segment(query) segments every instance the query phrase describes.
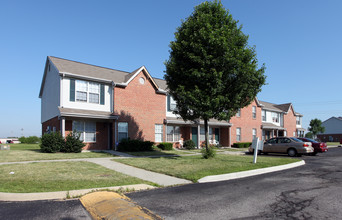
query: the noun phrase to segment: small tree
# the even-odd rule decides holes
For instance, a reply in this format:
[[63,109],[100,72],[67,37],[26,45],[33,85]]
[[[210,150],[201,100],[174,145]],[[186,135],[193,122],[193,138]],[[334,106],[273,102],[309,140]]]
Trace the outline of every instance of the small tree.
[[63,146],[60,150],[60,152],[71,153],[80,153],[85,145],[80,139],[80,134],[74,131],[75,132],[70,132],[67,136],[65,140],[65,144]]
[[64,139],[60,133],[58,132],[50,132],[52,133],[47,133],[42,136],[41,140],[40,149],[41,147],[41,152],[46,153],[52,153],[59,152],[61,148],[63,148],[65,143]]
[[209,119],[214,118],[220,120],[228,120],[235,115],[239,108],[242,108],[250,104],[261,90],[261,86],[265,84],[264,67],[258,68],[258,64],[254,47],[248,47],[248,36],[243,34],[242,29],[220,2],[217,1],[213,2],[205,2],[197,6],[191,16],[184,20],[175,34],[175,40],[170,43],[170,55],[169,60],[165,63],[166,67],[166,73],[165,77],[170,93],[177,103],[177,108],[174,112],[179,115],[185,120],[190,120],[194,121],[200,119],[204,120],[206,150],[209,151],[208,147],[209,143],[208,137],[208,123]]
[[316,139],[316,135],[319,133],[323,133],[325,131],[325,127],[322,126],[322,121],[316,118],[311,120],[309,125],[311,126],[307,129],[313,134],[314,139],[315,137]]

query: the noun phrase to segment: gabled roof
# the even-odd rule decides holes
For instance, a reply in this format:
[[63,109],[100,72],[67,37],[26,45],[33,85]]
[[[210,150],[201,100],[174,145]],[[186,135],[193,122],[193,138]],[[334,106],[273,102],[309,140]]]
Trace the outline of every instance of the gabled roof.
[[291,107],[295,116],[303,116],[302,114],[295,112],[293,107],[292,103],[278,104],[271,103],[263,101],[261,101],[259,102],[263,105],[263,109],[264,109],[277,112],[281,112],[287,114],[289,111]]
[[142,70],[150,80],[157,92],[162,93],[166,93],[162,87],[161,89],[152,77],[144,66],[137,69],[132,72],[127,72],[108,68],[79,62],[60,58],[51,56],[48,56],[45,67],[44,74],[41,86],[39,97],[43,96],[42,95],[46,77],[47,67],[50,63],[56,67],[60,75],[83,79],[88,80],[93,80],[108,83],[112,83],[118,86],[126,87]]

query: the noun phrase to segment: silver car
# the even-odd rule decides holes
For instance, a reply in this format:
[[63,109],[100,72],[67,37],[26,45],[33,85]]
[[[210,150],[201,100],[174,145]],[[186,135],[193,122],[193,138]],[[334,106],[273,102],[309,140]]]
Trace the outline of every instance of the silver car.
[[[276,137],[268,140],[264,143],[263,149],[258,152],[259,153],[283,153],[287,154],[292,157],[299,155],[305,154],[309,154],[314,152],[314,148],[313,148],[311,143],[309,142],[304,142],[296,138],[292,137]],[[254,152],[254,148],[250,147],[248,152]]]

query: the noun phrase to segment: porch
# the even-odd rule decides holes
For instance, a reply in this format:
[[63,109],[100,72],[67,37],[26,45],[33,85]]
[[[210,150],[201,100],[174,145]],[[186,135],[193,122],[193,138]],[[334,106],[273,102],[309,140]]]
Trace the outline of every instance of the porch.
[[[189,121],[185,121],[180,118],[169,118],[169,117],[164,120],[164,124],[166,125],[166,142],[173,142],[175,147],[179,142],[183,142],[187,140],[192,140],[199,149],[201,145],[205,140],[205,135],[204,122],[203,120],[199,120],[195,122]],[[209,136],[209,141],[213,143],[217,143],[223,146],[230,146],[230,133],[231,123],[224,121],[220,121],[212,119],[208,122]]]
[[263,140],[267,140],[274,137],[285,136],[287,136],[286,128],[275,125],[271,123],[262,123],[262,127],[261,125],[262,131],[262,138]]

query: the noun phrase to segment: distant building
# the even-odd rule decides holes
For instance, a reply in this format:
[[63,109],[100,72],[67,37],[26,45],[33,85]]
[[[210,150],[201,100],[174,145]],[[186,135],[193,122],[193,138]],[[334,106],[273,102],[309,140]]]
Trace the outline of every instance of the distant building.
[[342,138],[342,117],[332,117],[322,122],[322,126],[325,127],[325,132],[323,133],[318,134],[317,136],[321,141],[328,142],[340,142],[340,141]]

